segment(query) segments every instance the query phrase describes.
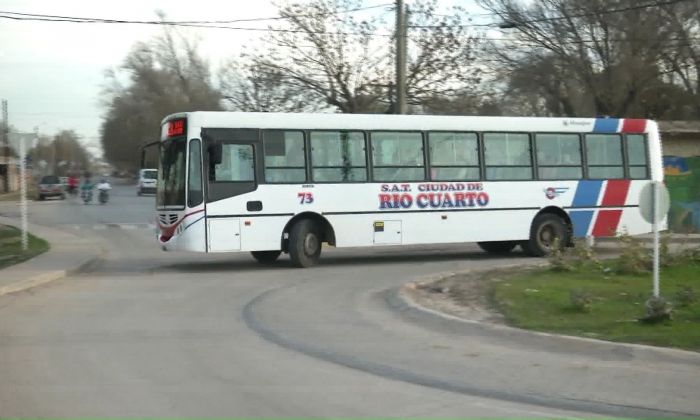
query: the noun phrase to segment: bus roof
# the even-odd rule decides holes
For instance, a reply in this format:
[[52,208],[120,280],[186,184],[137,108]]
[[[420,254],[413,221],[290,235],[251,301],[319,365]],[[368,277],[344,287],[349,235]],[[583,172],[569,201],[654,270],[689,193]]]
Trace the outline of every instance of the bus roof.
[[516,131],[528,132],[539,131],[562,132],[627,133],[645,133],[656,129],[656,123],[650,120],[638,119],[594,118],[505,117],[459,116],[369,114],[303,113],[213,112],[199,111],[174,114],[165,117],[162,123],[173,119],[187,117],[188,125],[211,128],[299,129],[336,130],[340,129],[357,130],[413,130],[426,131],[430,130],[487,131]]

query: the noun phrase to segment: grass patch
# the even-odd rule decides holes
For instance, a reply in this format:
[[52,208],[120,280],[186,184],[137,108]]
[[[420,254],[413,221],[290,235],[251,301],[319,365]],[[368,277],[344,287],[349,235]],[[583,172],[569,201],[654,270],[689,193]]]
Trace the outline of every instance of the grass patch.
[[48,242],[31,234],[28,235],[28,250],[23,252],[21,242],[21,231],[15,227],[0,224],[0,269],[5,267],[25,261],[48,250],[49,246]]
[[[645,304],[650,297],[652,286],[652,276],[650,272],[623,274],[618,270],[587,264],[568,271],[550,268],[537,270],[514,276],[495,284],[491,294],[495,304],[503,313],[510,324],[522,328],[622,342],[641,343],[700,351],[700,305],[696,294],[700,287],[700,260],[696,257],[678,258],[672,265],[663,268],[661,272],[661,293],[673,306],[672,319],[656,323],[646,323],[638,321],[645,316]],[[609,262],[613,267],[621,261]]]

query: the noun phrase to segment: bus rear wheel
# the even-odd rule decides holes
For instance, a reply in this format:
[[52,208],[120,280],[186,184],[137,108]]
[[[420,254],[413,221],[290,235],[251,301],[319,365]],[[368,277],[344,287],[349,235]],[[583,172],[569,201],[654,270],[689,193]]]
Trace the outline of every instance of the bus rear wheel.
[[255,260],[262,264],[272,264],[277,260],[281,253],[281,251],[277,250],[273,250],[269,251],[251,251],[251,254]]
[[480,248],[488,253],[495,254],[505,254],[510,252],[518,243],[514,241],[490,241],[488,242],[476,242]]
[[321,252],[322,243],[321,236],[318,226],[312,220],[304,219],[294,224],[290,232],[289,239],[289,253],[293,265],[297,267],[304,268],[313,266],[318,262]]
[[539,257],[548,255],[553,251],[555,246],[562,247],[568,243],[567,232],[567,228],[564,221],[558,216],[554,214],[544,213],[535,217],[532,224],[530,234],[530,239],[521,243],[521,247],[527,255]]

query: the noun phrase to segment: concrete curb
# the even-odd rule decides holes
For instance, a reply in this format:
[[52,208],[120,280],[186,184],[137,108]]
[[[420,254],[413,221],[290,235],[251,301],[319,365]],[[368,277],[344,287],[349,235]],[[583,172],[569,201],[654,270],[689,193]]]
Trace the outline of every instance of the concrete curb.
[[[575,343],[582,343],[615,349],[628,350],[640,350],[659,354],[671,357],[675,359],[680,358],[700,366],[700,353],[687,350],[633,343],[623,343],[585,337],[558,334],[522,329],[510,326],[477,320],[472,320],[441,312],[437,310],[425,307],[412,300],[406,290],[418,283],[438,281],[453,275],[483,273],[491,271],[493,269],[483,269],[481,270],[465,270],[454,272],[449,272],[417,278],[399,287],[387,291],[386,300],[389,306],[400,311],[408,310],[429,317],[434,317],[467,325],[477,326],[481,329],[497,333],[527,337],[535,337],[562,342]],[[519,267],[528,268],[536,268],[538,264],[532,265],[510,265],[503,268],[514,268]]]
[[[50,246],[49,250],[26,261],[5,268],[0,270],[0,278],[7,276],[20,277],[22,270],[29,270],[27,277],[8,282],[7,284],[0,284],[0,296],[25,291],[81,272],[102,260],[105,252],[101,249],[95,253],[95,246],[84,245],[85,257],[72,258],[72,261],[67,262],[65,268],[43,270],[37,263],[42,259],[53,258],[56,254],[67,251],[59,249],[66,244],[81,239],[76,235],[60,230],[40,225],[32,225],[28,226],[30,233],[47,241]],[[0,223],[19,228],[20,222],[16,219],[0,216]],[[52,232],[62,236],[63,242],[52,240]],[[36,234],[35,230],[41,230],[45,234]],[[30,272],[32,271],[40,271],[39,275]],[[54,248],[55,242],[59,242],[57,246],[58,250]],[[67,237],[71,238],[66,243]],[[75,250],[71,254],[76,254]]]

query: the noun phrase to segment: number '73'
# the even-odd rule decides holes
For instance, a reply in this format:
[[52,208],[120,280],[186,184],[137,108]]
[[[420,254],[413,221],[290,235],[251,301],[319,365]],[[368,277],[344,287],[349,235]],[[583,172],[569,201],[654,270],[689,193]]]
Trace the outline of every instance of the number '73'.
[[314,199],[313,198],[313,194],[310,192],[301,192],[297,194],[297,196],[300,200],[300,204],[308,204],[313,203]]

